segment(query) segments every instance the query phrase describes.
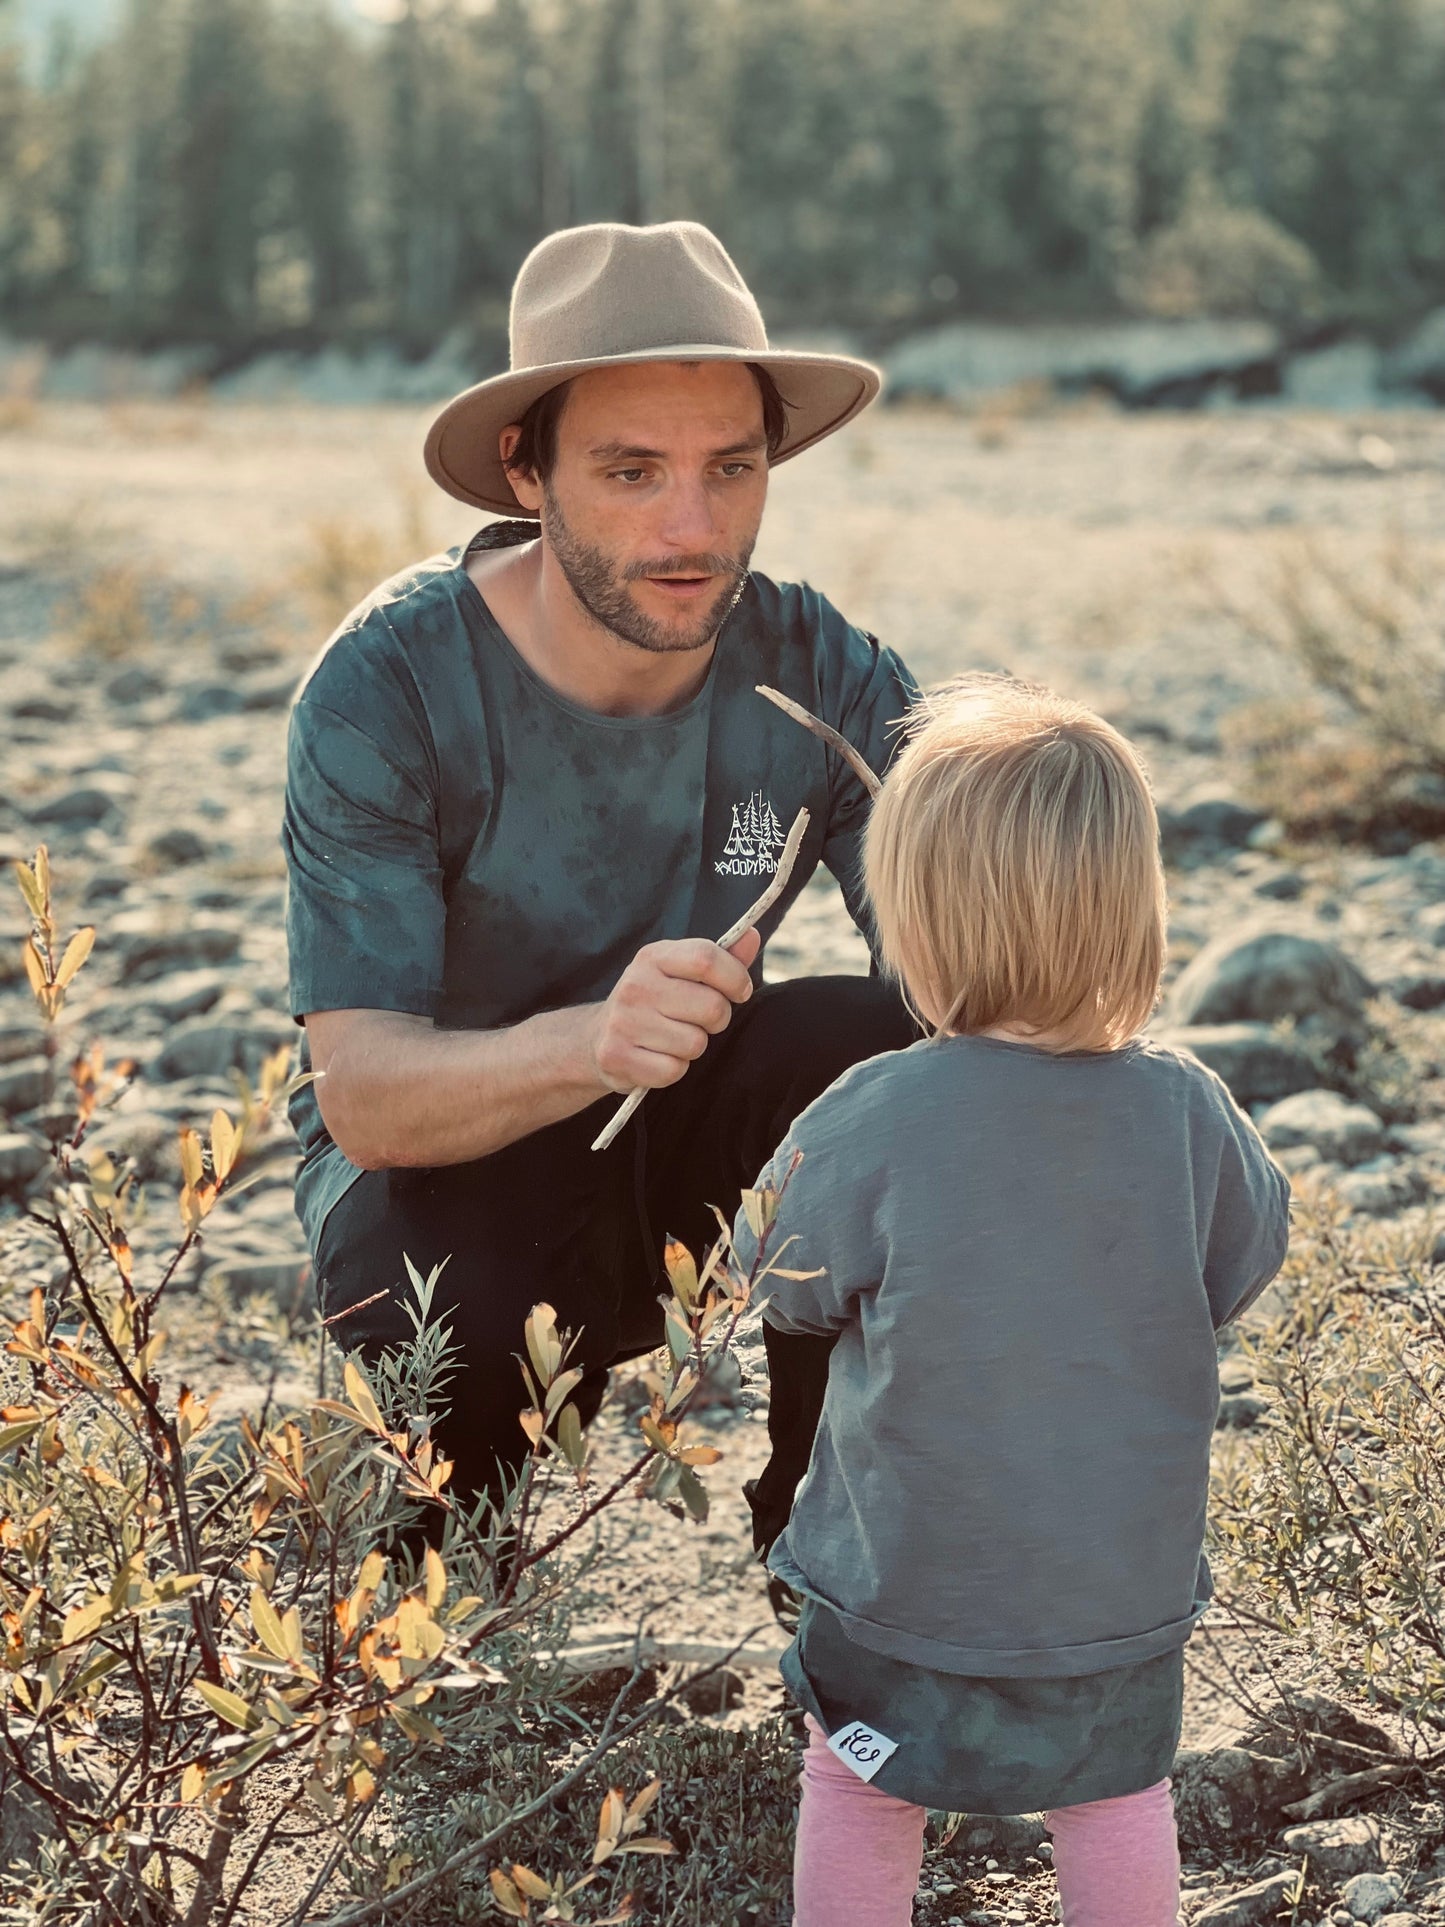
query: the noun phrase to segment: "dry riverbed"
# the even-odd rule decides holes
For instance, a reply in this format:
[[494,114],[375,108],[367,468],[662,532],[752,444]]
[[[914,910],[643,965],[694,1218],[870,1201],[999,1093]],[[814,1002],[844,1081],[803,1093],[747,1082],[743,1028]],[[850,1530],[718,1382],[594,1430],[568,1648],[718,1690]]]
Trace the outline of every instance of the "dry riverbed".
[[[63,918],[99,925],[98,951],[66,1020],[144,1067],[103,1133],[154,1181],[156,1224],[168,1226],[176,1126],[234,1098],[231,1074],[288,1039],[279,820],[286,702],[308,656],[349,601],[416,554],[467,538],[480,518],[430,490],[419,464],[422,419],[410,412],[208,406],[45,408],[0,435],[0,845],[16,856],[49,842]],[[1226,610],[1257,593],[1280,543],[1312,539],[1365,567],[1393,539],[1433,570],[1445,556],[1445,417],[1404,412],[1363,422],[1272,413],[1129,418],[1083,408],[1042,417],[881,411],[776,474],[758,568],[812,583],[903,653],[925,685],[968,667],[1001,667],[1044,679],[1095,704],[1141,741],[1168,809],[1224,802],[1245,809],[1214,841],[1182,832],[1171,880],[1174,972],[1211,944],[1257,925],[1341,949],[1386,998],[1371,1007],[1395,1044],[1395,1110],[1347,1141],[1305,1121],[1290,1154],[1305,1181],[1351,1185],[1356,1208],[1414,1225],[1429,1240],[1445,1161],[1445,916],[1445,845],[1424,841],[1388,854],[1288,844],[1250,809],[1226,724],[1246,704],[1300,697],[1299,670],[1246,635]],[[602,1621],[612,1629],[659,1627],[687,1599],[690,1644],[779,1646],[750,1544],[741,1485],[765,1459],[765,1389],[749,1344],[742,1387],[696,1421],[721,1451],[706,1525],[683,1525],[656,1507],[625,1503],[607,1530],[629,1545],[610,1559]],[[278,1131],[260,1165],[261,1181],[217,1220],[174,1305],[174,1368],[244,1410],[274,1376],[278,1399],[306,1397],[285,1332],[307,1309],[307,1264],[290,1206],[291,1150]],[[1185,1746],[1215,1745],[1243,1729],[1240,1696],[1301,1672],[1296,1659],[1221,1620],[1191,1645]],[[1038,1858],[990,1867],[932,1861],[920,1922],[1042,1921],[1052,1917],[1053,1878]],[[772,977],[866,966],[831,884],[810,886],[769,953]],[[0,1113],[23,1114],[42,1098],[30,1001],[18,967],[19,897],[0,965]],[[0,1147],[7,1285],[23,1285],[41,1259],[17,1217],[25,1159]],[[599,1477],[625,1464],[637,1433],[623,1384],[596,1427]],[[783,1703],[769,1666],[743,1667],[726,1722],[747,1722]],[[1194,1866],[1197,1906],[1275,1868]],[[1227,1354],[1225,1392],[1248,1403],[1249,1375]],[[1425,1917],[1445,1912],[1440,1885],[1407,1903]]]

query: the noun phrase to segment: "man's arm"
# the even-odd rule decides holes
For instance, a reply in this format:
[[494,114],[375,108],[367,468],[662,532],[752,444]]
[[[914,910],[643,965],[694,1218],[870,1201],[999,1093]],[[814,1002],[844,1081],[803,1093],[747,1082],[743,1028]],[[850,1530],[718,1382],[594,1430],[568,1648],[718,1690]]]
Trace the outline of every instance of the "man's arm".
[[354,1009],[309,1012],[306,1018],[321,1118],[347,1159],[365,1169],[441,1166],[477,1159],[583,1109],[608,1094],[677,1083],[753,990],[749,970],[760,940],[753,931],[727,952],[702,939],[654,943],[640,951],[605,1002],[544,1013],[502,1030],[438,1030],[428,1018],[400,1012]]

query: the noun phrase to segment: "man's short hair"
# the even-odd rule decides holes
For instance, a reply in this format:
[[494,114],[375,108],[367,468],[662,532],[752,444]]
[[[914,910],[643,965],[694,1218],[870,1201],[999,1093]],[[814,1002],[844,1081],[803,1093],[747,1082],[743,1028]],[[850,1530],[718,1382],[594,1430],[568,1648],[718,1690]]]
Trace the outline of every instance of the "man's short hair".
[[864,869],[884,962],[945,1029],[967,1035],[1002,1025],[1063,1032],[1076,1049],[1115,1048],[1141,1031],[1157,1001],[1165,951],[1165,896],[1156,813],[1144,768],[1129,743],[1097,714],[1042,687],[999,676],[963,677],[919,704],[908,741],[891,768],[866,828]]
[[[534,477],[544,485],[548,483],[556,463],[558,426],[572,382],[566,380],[534,401],[521,417],[519,439],[506,465],[509,471]],[[746,363],[757,382],[762,403],[764,430],[770,458],[781,444],[787,432],[787,404],[770,372],[760,364]]]

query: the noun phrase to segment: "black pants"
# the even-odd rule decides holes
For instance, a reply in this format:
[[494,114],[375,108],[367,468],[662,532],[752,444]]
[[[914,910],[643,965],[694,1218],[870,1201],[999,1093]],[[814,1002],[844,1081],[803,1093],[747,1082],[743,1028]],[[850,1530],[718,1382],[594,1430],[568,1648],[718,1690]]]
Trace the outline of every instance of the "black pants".
[[[651,1094],[620,1137],[603,1153],[589,1147],[618,1101],[611,1098],[477,1161],[447,1167],[364,1172],[327,1216],[315,1256],[319,1297],[329,1319],[383,1290],[389,1295],[330,1326],[337,1343],[368,1358],[413,1336],[402,1303],[406,1255],[422,1274],[448,1259],[435,1299],[462,1352],[462,1368],[447,1390],[451,1410],[440,1431],[457,1495],[490,1490],[519,1467],[528,1448],[517,1418],[527,1401],[517,1356],[524,1352],[523,1324],[533,1305],[545,1300],[580,1341],[574,1360],[588,1373],[574,1397],[584,1424],[596,1414],[611,1365],[661,1344],[662,1246],[672,1236],[700,1255],[716,1236],[715,1204],[731,1224],[742,1189],[753,1183],[799,1113],[852,1063],[913,1042],[919,1033],[894,992],[875,978],[800,978],[756,992],[678,1085]],[[780,1531],[808,1461],[832,1340],[768,1333],[773,1461],[752,1494],[760,1545]]]

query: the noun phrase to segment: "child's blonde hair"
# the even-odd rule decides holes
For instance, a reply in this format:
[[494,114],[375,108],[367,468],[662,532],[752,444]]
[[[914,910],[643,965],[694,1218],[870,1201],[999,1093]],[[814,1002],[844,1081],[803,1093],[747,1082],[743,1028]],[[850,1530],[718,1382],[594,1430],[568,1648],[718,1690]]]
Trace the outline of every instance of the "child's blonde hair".
[[973,1034],[1002,1024],[1058,1034],[1070,1048],[1112,1049],[1141,1031],[1156,1005],[1165,953],[1165,895],[1155,808],[1144,768],[1128,742],[1097,714],[1042,687],[999,676],[964,677],[923,700],[873,810],[865,839],[865,873],[884,960],[938,1029]]

